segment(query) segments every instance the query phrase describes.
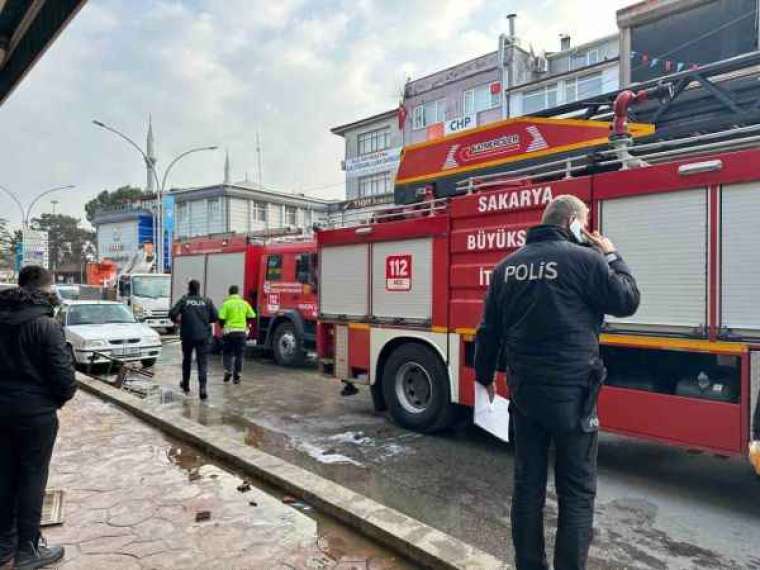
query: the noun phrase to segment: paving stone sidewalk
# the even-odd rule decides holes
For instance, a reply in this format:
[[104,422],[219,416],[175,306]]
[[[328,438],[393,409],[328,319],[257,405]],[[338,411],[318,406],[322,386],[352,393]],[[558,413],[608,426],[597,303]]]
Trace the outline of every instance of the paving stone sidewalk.
[[[44,530],[49,543],[66,546],[66,557],[58,567],[67,570],[92,569],[134,570],[141,569],[244,569],[407,570],[414,567],[331,520],[317,516],[304,505],[288,506],[278,497],[256,487],[242,494],[238,489],[242,479],[186,445],[176,443],[142,421],[81,391],[60,414],[61,427],[51,467],[49,488],[65,490],[64,525]],[[196,513],[207,510],[212,517],[206,522],[196,522]]]

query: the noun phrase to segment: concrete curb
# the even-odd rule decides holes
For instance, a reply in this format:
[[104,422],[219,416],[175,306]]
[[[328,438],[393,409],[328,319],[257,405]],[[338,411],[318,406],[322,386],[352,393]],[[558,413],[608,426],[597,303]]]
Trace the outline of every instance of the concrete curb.
[[466,543],[340,485],[262,451],[235,441],[178,414],[157,411],[144,401],[128,393],[77,373],[77,382],[82,389],[105,400],[116,404],[143,420],[172,436],[189,443],[243,471],[272,484],[289,494],[302,499],[322,511],[427,568],[453,570],[508,570],[511,566]]

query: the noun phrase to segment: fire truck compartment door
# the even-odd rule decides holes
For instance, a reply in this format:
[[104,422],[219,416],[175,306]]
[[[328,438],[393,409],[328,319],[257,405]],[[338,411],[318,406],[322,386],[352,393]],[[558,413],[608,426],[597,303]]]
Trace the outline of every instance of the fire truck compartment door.
[[237,285],[241,295],[245,295],[244,287],[245,267],[245,252],[238,252],[236,253],[225,253],[209,254],[207,261],[207,274],[205,295],[213,301],[217,308],[219,308],[228,294],[228,290],[231,285]]
[[319,288],[321,313],[325,315],[355,317],[365,318],[368,314],[369,279],[368,275],[369,263],[369,244],[357,244],[356,245],[325,247],[320,250],[320,279]]
[[632,271],[641,292],[641,305],[633,317],[619,318],[607,317],[612,329],[644,329],[652,332],[672,330],[688,331],[706,324],[707,300],[707,189],[692,189],[680,191],[603,200],[600,207],[601,232],[611,239]]
[[373,244],[372,255],[372,316],[378,318],[398,319],[427,321],[432,317],[432,238],[423,238],[388,242],[380,242]]
[[171,303],[172,305],[184,295],[187,293],[187,285],[190,280],[194,279],[200,282],[201,292],[204,292],[205,282],[206,255],[202,255],[182,256],[176,256],[173,258],[172,277],[172,296]]
[[726,185],[722,191],[722,281],[722,326],[730,328],[732,332],[750,336],[760,336],[760,303],[758,297],[758,292],[760,285],[760,204],[760,181],[746,184]]

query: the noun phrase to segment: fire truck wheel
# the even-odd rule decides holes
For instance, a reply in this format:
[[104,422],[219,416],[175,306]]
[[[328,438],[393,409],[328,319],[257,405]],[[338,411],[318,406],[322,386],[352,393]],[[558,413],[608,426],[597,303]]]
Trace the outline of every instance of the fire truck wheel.
[[430,348],[418,343],[410,343],[397,348],[390,356],[385,366],[382,380],[384,395],[391,416],[396,423],[405,428],[425,433],[431,433],[445,429],[450,426],[454,418],[454,407],[451,403],[450,392],[447,370],[440,358]]
[[302,344],[302,340],[299,336],[293,323],[285,320],[276,327],[272,343],[273,354],[276,362],[281,366],[292,367],[301,365],[304,361],[305,355]]

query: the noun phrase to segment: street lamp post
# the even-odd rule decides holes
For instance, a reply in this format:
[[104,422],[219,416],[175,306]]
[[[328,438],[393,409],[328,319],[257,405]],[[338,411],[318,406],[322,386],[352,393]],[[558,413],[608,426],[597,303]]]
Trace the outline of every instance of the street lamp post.
[[126,135],[98,120],[92,120],[93,124],[106,130],[111,132],[124,140],[139,152],[143,158],[146,166],[153,175],[157,188],[156,214],[153,225],[157,226],[156,235],[157,235],[156,246],[158,248],[157,261],[157,265],[162,274],[164,271],[164,233],[163,231],[164,219],[163,205],[162,200],[168,176],[174,165],[183,158],[196,152],[217,150],[219,146],[209,146],[192,148],[179,154],[170,162],[165,170],[161,181],[159,181],[155,166],[156,160],[148,156],[139,145]]
[[50,188],[36,195],[25,210],[24,206],[16,194],[4,186],[0,185],[0,189],[14,201],[18,207],[21,214],[22,227],[23,231],[29,229],[29,221],[31,216],[31,212],[33,208],[39,201],[43,197],[57,191],[66,190],[74,188],[74,185],[58,186]]

